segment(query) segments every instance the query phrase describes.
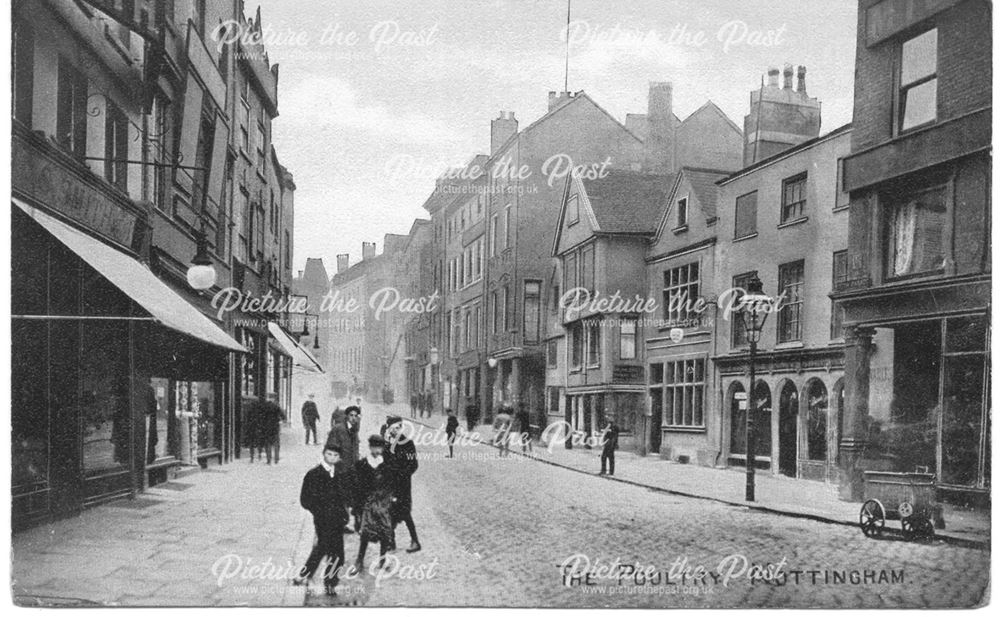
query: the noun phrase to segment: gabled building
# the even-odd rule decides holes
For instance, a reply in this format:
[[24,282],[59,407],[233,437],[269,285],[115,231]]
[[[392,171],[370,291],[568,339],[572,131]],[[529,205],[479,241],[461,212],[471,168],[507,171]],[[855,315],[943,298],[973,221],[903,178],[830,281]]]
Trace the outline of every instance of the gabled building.
[[850,195],[850,224],[847,269],[833,297],[844,309],[846,352],[845,412],[840,443],[844,495],[856,498],[862,496],[862,470],[876,468],[910,471],[920,467],[936,474],[940,490],[963,502],[990,502],[990,384],[989,345],[991,293],[991,190],[992,62],[992,3],[981,0],[914,3],[901,0],[859,1],[852,148],[843,163],[843,187]]
[[[719,449],[719,417],[712,412],[717,408],[712,358],[719,316],[710,302],[729,286],[717,280],[716,243],[719,235],[718,198],[719,188],[716,183],[732,172],[684,166],[679,172],[659,210],[659,217],[645,256],[646,294],[658,303],[655,312],[644,315],[642,338],[647,370],[649,421],[642,442],[645,451],[672,460],[686,460],[713,466]],[[705,302],[707,308],[701,309],[697,302]]]
[[675,177],[614,169],[598,179],[568,178],[564,184],[564,195],[551,251],[563,275],[557,286],[559,326],[565,333],[564,356],[555,360],[556,367],[563,367],[562,386],[558,395],[564,398],[564,419],[574,431],[588,437],[600,432],[609,417],[613,415],[622,432],[621,445],[625,448],[641,448],[646,431],[645,381],[640,328],[646,288],[645,257],[648,242],[655,232],[657,218]]

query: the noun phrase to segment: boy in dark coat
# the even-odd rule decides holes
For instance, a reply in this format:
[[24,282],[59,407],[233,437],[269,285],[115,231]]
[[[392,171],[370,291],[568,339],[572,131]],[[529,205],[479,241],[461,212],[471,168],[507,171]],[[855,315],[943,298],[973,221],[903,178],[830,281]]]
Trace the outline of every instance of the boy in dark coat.
[[364,558],[369,542],[378,542],[380,546],[379,568],[383,565],[385,555],[391,545],[392,527],[391,511],[394,500],[392,471],[386,463],[383,454],[386,441],[380,435],[371,435],[368,440],[369,454],[356,463],[354,476],[355,480],[354,504],[355,526],[360,538],[359,549],[354,569],[361,572],[364,568]]
[[347,521],[347,508],[349,504],[349,495],[336,468],[340,460],[340,452],[338,447],[332,444],[325,444],[320,464],[311,469],[304,477],[300,495],[300,505],[312,514],[315,529],[318,541],[294,583],[298,585],[304,584],[317,570],[323,557],[328,557],[328,563],[323,573],[326,594],[334,597],[340,568],[344,565],[344,547],[342,530]]
[[[400,522],[405,522],[412,543],[406,552],[411,553],[422,550],[411,514],[412,502],[411,477],[418,467],[416,448],[412,440],[402,433],[402,419],[397,416],[389,416],[386,421],[386,429],[385,438],[387,445],[384,455],[392,474],[395,488],[394,495],[396,499],[394,506],[393,529]],[[391,538],[390,551],[395,549],[394,532]]]

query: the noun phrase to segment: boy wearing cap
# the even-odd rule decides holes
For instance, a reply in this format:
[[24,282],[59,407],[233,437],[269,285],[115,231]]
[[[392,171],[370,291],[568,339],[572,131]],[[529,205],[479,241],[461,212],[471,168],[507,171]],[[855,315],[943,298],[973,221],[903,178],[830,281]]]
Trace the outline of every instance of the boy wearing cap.
[[334,444],[328,443],[324,446],[322,459],[319,464],[305,474],[300,495],[300,504],[313,515],[313,521],[318,541],[300,572],[300,577],[295,580],[295,584],[300,585],[312,577],[318,568],[323,557],[328,557],[328,563],[324,571],[324,582],[326,594],[334,597],[340,568],[344,565],[344,547],[342,530],[347,521],[348,494],[336,469],[341,457],[340,448]]
[[[417,471],[418,465],[415,443],[402,432],[402,419],[397,416],[389,416],[386,420],[385,441],[386,439],[385,458],[390,467],[395,487],[394,495],[396,500],[393,506],[393,528],[400,522],[405,523],[412,542],[406,552],[411,553],[422,550],[411,513],[412,503],[411,476]],[[389,550],[395,550],[395,535],[393,531]]]

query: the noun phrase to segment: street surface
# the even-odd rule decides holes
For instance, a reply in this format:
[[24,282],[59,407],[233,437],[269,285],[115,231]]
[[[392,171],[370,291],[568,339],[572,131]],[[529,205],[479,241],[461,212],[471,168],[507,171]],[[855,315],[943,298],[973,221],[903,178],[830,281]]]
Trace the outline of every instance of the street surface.
[[[333,601],[322,595],[318,577],[308,589],[289,585],[285,574],[305,559],[312,539],[311,520],[297,505],[301,477],[319,458],[319,446],[304,446],[300,429],[284,432],[281,464],[268,466],[245,459],[153,489],[135,501],[91,509],[80,516],[14,536],[13,588],[21,603],[112,603],[126,605],[293,605],[589,607],[956,607],[982,604],[989,575],[989,552],[945,544],[866,539],[858,529],[753,511],[706,500],[674,496],[513,456],[501,459],[494,448],[483,445],[456,448],[456,459],[445,459],[446,447],[418,444],[420,467],[413,479],[414,515],[423,551],[407,555],[409,540],[404,525],[397,529],[398,550],[380,576],[368,572],[342,580],[341,594]],[[362,420],[361,447],[385,416],[367,405]],[[348,563],[354,562],[357,535],[345,536]],[[368,548],[367,567],[377,559],[377,547]],[[749,564],[755,564],[759,580],[748,581]],[[698,566],[708,571],[698,581]]]

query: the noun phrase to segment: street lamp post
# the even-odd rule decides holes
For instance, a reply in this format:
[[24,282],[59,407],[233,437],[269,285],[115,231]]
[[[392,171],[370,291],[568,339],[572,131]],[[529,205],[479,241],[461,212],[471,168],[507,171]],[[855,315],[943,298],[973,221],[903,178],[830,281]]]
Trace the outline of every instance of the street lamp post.
[[755,459],[756,439],[754,421],[754,414],[756,407],[754,388],[755,384],[755,366],[758,341],[768,314],[772,306],[772,299],[763,293],[762,283],[755,273],[748,283],[746,293],[741,297],[740,314],[749,342],[749,382],[745,428],[746,436],[746,478],[745,501],[755,501]]

